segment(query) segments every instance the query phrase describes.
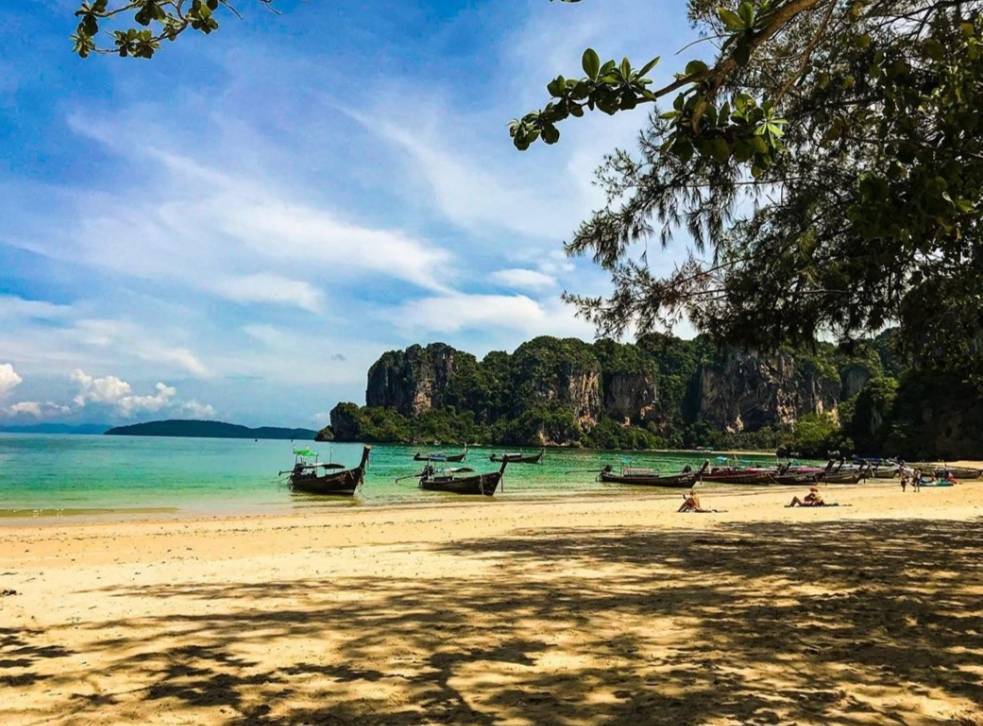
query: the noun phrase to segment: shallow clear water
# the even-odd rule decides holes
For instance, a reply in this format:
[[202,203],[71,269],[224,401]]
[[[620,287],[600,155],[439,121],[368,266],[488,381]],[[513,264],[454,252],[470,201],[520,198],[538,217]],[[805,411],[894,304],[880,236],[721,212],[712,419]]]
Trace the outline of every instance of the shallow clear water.
[[[365,483],[356,501],[293,494],[276,472],[292,467],[294,445],[318,450],[323,461],[330,460],[349,466],[357,465],[362,445],[260,440],[0,434],[0,517],[9,522],[23,517],[114,514],[144,515],[158,513],[262,513],[326,507],[370,506],[383,503],[440,501],[460,498],[448,494],[419,491],[413,478],[394,483],[396,477],[419,472],[421,464],[412,460],[416,447],[374,445]],[[614,487],[594,482],[595,473],[606,463],[618,467],[622,460],[666,472],[701,463],[706,455],[692,452],[616,452],[548,449],[541,465],[509,465],[500,496],[554,496],[587,492],[638,491],[630,487]],[[482,472],[496,469],[488,455],[505,451],[499,448],[473,448],[462,465]],[[774,461],[770,456],[742,457],[747,461]],[[449,454],[459,450],[447,447]]]

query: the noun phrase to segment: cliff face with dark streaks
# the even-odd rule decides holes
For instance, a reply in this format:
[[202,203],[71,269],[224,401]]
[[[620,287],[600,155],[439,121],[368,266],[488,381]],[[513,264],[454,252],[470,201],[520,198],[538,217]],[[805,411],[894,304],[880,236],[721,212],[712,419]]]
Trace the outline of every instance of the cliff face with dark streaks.
[[835,414],[842,392],[843,384],[836,370],[825,371],[786,352],[766,355],[755,352],[731,350],[720,358],[704,366],[699,375],[700,398],[699,417],[714,427],[733,432],[748,430],[755,431],[767,426],[790,426],[806,414]]
[[455,365],[464,359],[467,364],[475,364],[474,356],[457,350],[443,343],[434,343],[425,347],[414,345],[402,351],[391,351],[386,353],[369,369],[366,396],[366,406],[391,408],[406,416],[417,416],[434,408],[440,408],[447,404],[447,390],[455,372]]
[[634,344],[539,337],[522,344],[513,353],[491,352],[481,360],[440,342],[384,353],[369,371],[365,407],[340,403],[332,413],[333,435],[341,441],[450,442],[638,448],[705,446],[759,448],[782,446],[820,456],[833,449],[912,456],[953,458],[983,456],[983,397],[973,381],[941,381],[907,365],[890,330],[873,339],[838,348],[828,343],[769,352],[714,346],[703,337],[687,341],[664,335],[645,335]]
[[578,340],[540,337],[523,344],[512,353],[492,352],[481,360],[439,342],[386,353],[369,369],[365,409],[348,403],[338,407],[333,418],[335,437],[341,440],[369,439],[406,441],[465,440],[537,445],[685,445],[700,432],[750,433],[793,428],[802,416],[835,414],[846,390],[862,387],[871,374],[856,364],[842,378],[829,349],[821,354],[784,351],[769,354],[737,349],[717,349],[700,339],[688,341],[653,334],[632,345],[603,340],[591,344]]

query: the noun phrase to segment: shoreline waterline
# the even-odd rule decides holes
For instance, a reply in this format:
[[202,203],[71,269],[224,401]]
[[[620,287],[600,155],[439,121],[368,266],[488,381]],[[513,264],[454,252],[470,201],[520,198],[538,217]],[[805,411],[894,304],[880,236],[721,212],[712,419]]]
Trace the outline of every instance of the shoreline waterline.
[[[165,512],[186,515],[285,513],[313,507],[335,509],[354,505],[350,501],[291,493],[283,472],[294,464],[294,447],[314,449],[323,461],[333,461],[347,467],[355,464],[361,455],[362,444],[235,439],[0,434],[0,527],[12,519],[70,518],[109,515],[131,517],[144,513]],[[596,481],[600,468],[628,464],[670,473],[688,466],[696,467],[712,454],[694,451],[607,451],[580,449],[549,449],[541,464],[513,464],[508,467],[500,493],[512,497],[565,497],[580,493],[609,491],[608,486]],[[373,446],[364,484],[355,505],[373,507],[401,501],[428,501],[437,494],[421,492],[412,477],[424,465],[412,459],[419,450],[433,452],[449,448],[377,444]],[[462,465],[481,473],[499,468],[490,456],[508,451],[501,448],[472,447]],[[745,459],[755,463],[774,462],[774,456],[758,454]]]
[[[679,501],[686,490],[645,486],[609,485],[605,490],[595,491],[576,490],[541,493],[527,492],[489,497],[468,497],[445,493],[421,491],[420,499],[379,501],[367,503],[356,499],[310,496],[308,504],[285,508],[245,509],[225,508],[209,511],[187,507],[131,508],[96,510],[73,510],[69,513],[19,516],[15,514],[5,515],[0,509],[0,532],[19,529],[96,526],[118,524],[153,525],[243,522],[262,522],[319,520],[328,521],[337,515],[340,519],[352,515],[372,516],[421,510],[494,509],[501,507],[533,505],[546,507],[565,504],[618,506],[626,502]],[[790,497],[803,492],[807,485],[742,485],[701,483],[696,488],[702,498],[751,498],[765,492]],[[820,484],[821,490],[834,497],[841,491],[861,489],[872,490],[898,489],[897,479],[870,479],[864,484]]]

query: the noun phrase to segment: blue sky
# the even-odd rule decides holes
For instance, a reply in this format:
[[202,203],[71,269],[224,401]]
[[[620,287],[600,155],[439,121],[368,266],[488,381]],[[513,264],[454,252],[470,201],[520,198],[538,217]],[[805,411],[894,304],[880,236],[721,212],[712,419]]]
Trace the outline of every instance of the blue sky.
[[[0,425],[52,421],[131,421],[174,416],[209,416],[248,424],[321,425],[337,400],[363,401],[366,369],[384,350],[440,340],[482,355],[542,334],[594,337],[559,299],[562,290],[596,294],[607,289],[606,276],[588,261],[564,258],[561,244],[601,199],[591,174],[606,151],[632,144],[646,111],[567,122],[560,145],[516,152],[507,135],[506,122],[545,101],[545,83],[556,73],[574,74],[584,47],[642,62],[659,53],[666,59],[653,75],[664,80],[690,58],[673,54],[693,37],[682,3],[593,0],[571,5],[543,0],[338,3],[280,0],[281,15],[269,14],[251,0],[239,0],[243,20],[228,17],[212,37],[187,34],[148,62],[96,56],[84,62],[70,53],[74,0],[21,0],[5,4],[0,32]],[[682,253],[681,243],[650,261],[667,270]]]

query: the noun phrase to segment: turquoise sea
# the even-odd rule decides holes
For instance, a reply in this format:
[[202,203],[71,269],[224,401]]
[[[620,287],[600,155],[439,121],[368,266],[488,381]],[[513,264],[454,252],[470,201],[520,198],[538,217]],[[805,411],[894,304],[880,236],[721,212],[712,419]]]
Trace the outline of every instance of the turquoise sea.
[[[420,491],[412,478],[396,483],[394,478],[420,471],[421,464],[411,460],[418,447],[374,445],[362,494],[353,501],[293,494],[277,472],[292,467],[294,445],[318,450],[322,459],[355,466],[361,453],[361,445],[263,440],[0,434],[0,522],[11,524],[35,517],[118,517],[178,514],[270,513],[333,507],[373,506],[381,504],[461,500],[454,495]],[[542,465],[510,465],[499,497],[536,497],[603,492],[637,493],[637,488],[607,486],[594,481],[595,473],[606,464],[620,465],[622,460],[666,472],[677,471],[687,464],[698,465],[708,455],[694,452],[647,453],[556,449],[547,449]],[[500,448],[471,448],[464,465],[483,472],[497,468],[488,455],[506,451]],[[773,461],[773,457],[751,456],[742,461]],[[424,451],[459,451],[451,447]]]

